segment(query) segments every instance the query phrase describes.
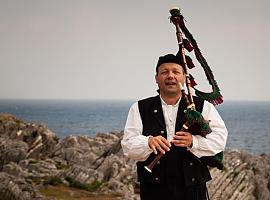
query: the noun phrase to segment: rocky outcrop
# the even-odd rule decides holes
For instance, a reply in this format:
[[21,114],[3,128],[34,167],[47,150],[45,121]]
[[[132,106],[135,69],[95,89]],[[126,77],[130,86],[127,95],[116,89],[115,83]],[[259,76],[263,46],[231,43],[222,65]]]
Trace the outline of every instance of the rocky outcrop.
[[[102,133],[98,134],[94,137],[86,136],[69,136],[59,140],[55,134],[49,130],[44,125],[30,124],[16,118],[16,117],[6,114],[0,114],[0,199],[18,199],[22,200],[27,199],[47,199],[45,195],[41,195],[40,190],[48,185],[53,185],[60,184],[75,187],[79,187],[92,192],[96,195],[101,194],[114,194],[115,198],[109,199],[138,199],[139,186],[136,180],[136,167],[135,162],[123,156],[120,142],[122,138],[122,133]],[[224,200],[266,200],[270,199],[270,155],[253,155],[246,153],[232,150],[225,152],[225,169],[222,171],[215,169],[211,169],[211,172],[213,180],[208,183],[208,188],[211,199]]]
[[37,199],[46,198],[41,196],[36,188],[40,188],[47,184],[61,183],[66,185],[77,186],[97,193],[108,194],[116,194],[122,198],[127,199],[136,199],[137,196],[134,191],[136,181],[136,170],[134,161],[128,159],[123,156],[120,143],[122,137],[122,133],[102,133],[98,134],[94,137],[86,136],[68,136],[60,141],[53,132],[52,132],[43,125],[27,123],[11,115],[5,114],[0,114],[0,169],[3,179],[13,182],[15,186],[10,187],[8,184],[1,184],[0,191],[0,198],[9,199],[24,199],[22,192],[27,184],[35,189],[31,194],[29,193],[25,199]]
[[27,200],[31,199],[42,200],[43,198],[37,191],[34,184],[29,183],[26,179],[10,175],[9,174],[4,172],[0,172],[0,199],[7,200]]
[[0,162],[0,169],[6,164],[12,161],[17,163],[21,160],[30,158],[37,159],[43,159],[51,156],[54,151],[54,149],[59,140],[53,132],[52,132],[43,125],[32,124],[24,122],[11,115],[6,114],[2,114],[0,117],[0,155],[1,153]]
[[270,200],[270,155],[253,155],[246,153],[238,151],[227,151],[225,155],[225,169],[221,171],[214,169],[211,170],[211,174],[213,179],[209,182],[208,186],[211,199],[252,200]]
[[101,183],[106,183],[101,185],[96,192],[109,193],[115,193],[125,195],[125,199],[135,199],[134,190],[134,184],[136,184],[136,173],[135,162],[124,157],[121,148],[120,142],[122,137],[121,133],[117,134],[113,133],[99,133],[95,137],[85,136],[70,136],[63,139],[58,145],[58,149],[55,153],[54,158],[56,160],[64,160],[69,167],[65,170],[63,170],[58,174],[62,179],[68,177],[75,181],[86,184]]

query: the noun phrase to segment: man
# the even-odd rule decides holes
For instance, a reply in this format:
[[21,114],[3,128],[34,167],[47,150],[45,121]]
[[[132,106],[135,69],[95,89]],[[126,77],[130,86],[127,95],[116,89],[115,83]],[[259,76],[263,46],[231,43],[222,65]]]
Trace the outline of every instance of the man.
[[[141,200],[157,200],[161,199],[172,200],[202,200],[206,199],[206,184],[211,178],[208,168],[205,164],[198,159],[203,156],[212,156],[224,150],[227,137],[227,130],[223,121],[216,110],[213,105],[197,97],[194,97],[196,108],[209,123],[212,132],[205,137],[198,135],[191,135],[191,133],[180,131],[184,122],[184,98],[181,98],[179,83],[184,85],[185,81],[185,74],[182,67],[183,65],[179,58],[172,54],[159,57],[156,69],[156,74],[155,78],[159,88],[159,95],[155,97],[151,97],[137,102],[131,106],[124,131],[124,136],[121,142],[124,154],[130,158],[137,160],[137,169],[138,179],[140,183],[140,192]],[[164,155],[156,165],[151,173],[145,170],[144,166],[149,165],[160,151]]]

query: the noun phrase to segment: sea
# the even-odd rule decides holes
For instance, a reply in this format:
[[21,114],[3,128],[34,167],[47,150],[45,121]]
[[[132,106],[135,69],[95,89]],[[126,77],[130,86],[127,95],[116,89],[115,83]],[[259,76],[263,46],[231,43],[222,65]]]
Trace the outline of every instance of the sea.
[[[94,136],[98,133],[115,132],[119,132],[123,130],[125,125],[127,115],[130,107],[135,101],[131,100],[0,100],[0,113],[10,113],[27,122],[44,124],[60,138],[63,138],[69,135],[87,135]],[[255,154],[270,154],[270,102],[260,102],[228,101],[216,107],[227,127],[229,133],[226,148],[229,149],[236,149]]]

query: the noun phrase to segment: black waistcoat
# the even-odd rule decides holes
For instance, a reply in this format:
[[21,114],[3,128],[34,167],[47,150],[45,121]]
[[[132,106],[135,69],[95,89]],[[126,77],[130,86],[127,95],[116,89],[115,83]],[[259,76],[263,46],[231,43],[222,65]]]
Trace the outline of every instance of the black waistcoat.
[[[138,180],[141,182],[171,183],[174,183],[187,186],[194,185],[209,181],[211,178],[208,168],[196,157],[187,150],[187,148],[183,148],[172,145],[169,152],[166,153],[154,167],[152,173],[150,173],[144,169],[144,166],[149,164],[156,156],[153,152],[146,161],[141,162],[137,162],[137,166]],[[155,136],[162,135],[166,138],[167,137],[166,128],[160,97],[156,96],[139,101],[138,104],[143,126],[143,135],[147,136],[150,135]],[[180,131],[184,122],[184,102],[182,98],[179,104],[175,128],[175,132]],[[194,97],[194,102],[196,106],[196,110],[202,113],[203,104],[203,100],[199,99],[198,97]]]

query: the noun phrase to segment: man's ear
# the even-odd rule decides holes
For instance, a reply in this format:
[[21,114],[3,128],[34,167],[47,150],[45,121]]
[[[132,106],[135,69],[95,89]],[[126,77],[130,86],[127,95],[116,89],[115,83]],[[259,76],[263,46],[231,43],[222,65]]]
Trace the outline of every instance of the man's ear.
[[157,80],[157,75],[156,73],[155,78],[156,83],[158,83]]

